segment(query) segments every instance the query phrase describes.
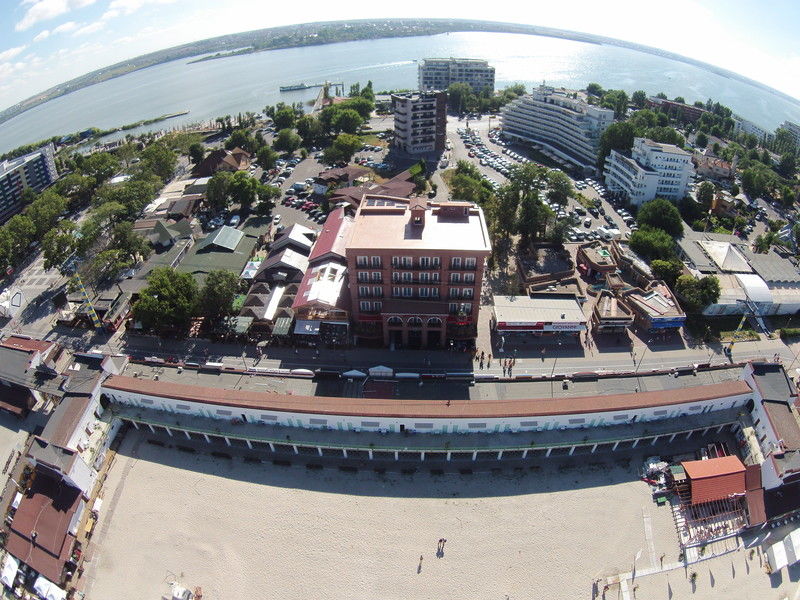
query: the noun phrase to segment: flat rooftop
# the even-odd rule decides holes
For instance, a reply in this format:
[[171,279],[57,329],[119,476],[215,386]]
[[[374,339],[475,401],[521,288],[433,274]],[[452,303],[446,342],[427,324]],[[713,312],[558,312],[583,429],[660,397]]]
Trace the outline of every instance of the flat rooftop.
[[[130,363],[120,376],[112,376],[104,382],[103,389],[136,392],[149,395],[190,400],[216,405],[280,411],[293,411],[324,414],[442,418],[447,417],[505,417],[535,415],[554,415],[667,405],[751,393],[749,384],[739,379],[740,368],[700,373],[696,375],[608,378],[572,382],[566,391],[548,381],[517,383],[479,384],[456,396],[447,396],[458,386],[457,382],[444,382],[441,388],[427,381],[421,389],[413,382],[414,392],[390,399],[354,398],[319,394],[320,385],[308,396],[285,393],[264,392],[272,378],[233,372],[202,373],[192,370],[182,371],[163,365],[152,366]],[[324,393],[334,393],[328,387]]]
[[353,250],[385,249],[454,250],[489,252],[491,248],[488,232],[483,212],[480,207],[467,203],[430,203],[425,210],[424,223],[419,225],[412,223],[410,203],[420,201],[387,196],[374,196],[366,195],[359,207],[347,247]]
[[582,323],[586,322],[586,317],[580,305],[576,299],[555,297],[549,298],[533,298],[526,296],[494,296],[494,312],[498,322],[503,322],[510,325],[537,322],[562,322]]
[[642,311],[652,317],[679,317],[684,315],[684,313],[675,300],[668,288],[664,285],[656,285],[645,291],[633,291],[625,295],[626,299],[633,303]]

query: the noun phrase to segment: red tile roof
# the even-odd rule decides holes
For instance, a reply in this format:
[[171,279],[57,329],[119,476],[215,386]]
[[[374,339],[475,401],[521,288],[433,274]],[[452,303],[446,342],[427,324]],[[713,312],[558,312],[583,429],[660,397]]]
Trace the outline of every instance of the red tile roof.
[[691,483],[691,492],[692,504],[699,504],[716,500],[726,499],[734,495],[742,495],[746,492],[745,475],[746,468],[737,456],[726,456],[706,460],[681,462]]
[[193,401],[215,405],[267,410],[335,415],[410,418],[449,418],[542,416],[628,410],[716,399],[752,393],[746,382],[739,380],[701,386],[660,391],[579,397],[504,400],[498,399],[476,400],[452,400],[449,406],[441,400],[344,398],[340,397],[306,396],[197,386],[116,375],[109,377],[103,384],[103,389],[125,391],[160,397]]
[[64,565],[71,555],[74,538],[69,532],[71,522],[81,503],[80,491],[45,473],[41,468],[37,468],[32,486],[21,501],[10,527],[6,548],[14,556],[53,582],[60,583]]
[[748,490],[746,493],[746,501],[749,515],[748,524],[752,527],[766,522],[767,518],[765,504],[765,496],[763,487],[755,490]]
[[330,212],[321,232],[314,245],[309,256],[309,263],[311,264],[323,258],[331,258],[335,256],[344,260],[348,233],[353,224],[353,219],[345,214],[345,207],[340,207]]
[[34,352],[45,352],[53,346],[53,342],[41,340],[31,339],[15,336],[11,336],[1,341],[0,346],[31,353]]

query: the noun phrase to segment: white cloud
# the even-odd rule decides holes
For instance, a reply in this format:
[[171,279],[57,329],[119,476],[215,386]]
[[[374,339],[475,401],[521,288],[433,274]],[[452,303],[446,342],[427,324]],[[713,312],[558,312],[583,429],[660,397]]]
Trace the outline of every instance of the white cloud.
[[52,34],[63,33],[67,33],[73,31],[78,28],[79,24],[73,21],[68,21],[56,27],[52,30]]
[[43,40],[50,36],[51,31],[47,30],[43,30],[33,38],[33,42],[38,42]]
[[51,19],[69,12],[95,3],[98,0],[23,0],[22,5],[29,5],[29,6],[22,18],[15,26],[16,31],[23,31],[28,29],[35,24],[39,22]]
[[177,0],[112,0],[108,7],[107,11],[103,14],[102,19],[107,20],[123,15],[129,15],[137,11],[147,5],[159,5],[170,4]]
[[76,29],[72,35],[75,36],[81,36],[90,34],[98,31],[104,28],[106,24],[104,21],[100,20],[100,21],[93,22]]
[[26,45],[10,48],[4,51],[0,52],[0,62],[4,62],[8,61],[22,53],[27,47]]

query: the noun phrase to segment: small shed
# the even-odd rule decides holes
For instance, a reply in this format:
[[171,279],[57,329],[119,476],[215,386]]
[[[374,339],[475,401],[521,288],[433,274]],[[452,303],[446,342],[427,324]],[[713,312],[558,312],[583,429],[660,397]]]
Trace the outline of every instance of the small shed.
[[746,468],[737,456],[726,456],[707,460],[687,461],[681,463],[689,480],[691,492],[691,503],[695,505],[718,500],[722,500],[737,496],[744,496],[746,490],[745,477]]

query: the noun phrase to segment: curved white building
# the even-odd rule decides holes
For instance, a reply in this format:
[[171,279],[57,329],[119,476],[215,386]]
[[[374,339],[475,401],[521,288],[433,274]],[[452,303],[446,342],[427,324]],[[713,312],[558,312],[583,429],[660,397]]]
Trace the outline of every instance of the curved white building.
[[505,135],[517,140],[537,144],[564,160],[585,170],[593,172],[596,164],[600,138],[603,132],[614,120],[614,114],[612,110],[590,105],[579,99],[573,98],[565,91],[556,91],[553,87],[541,86],[529,95],[525,95],[513,101],[504,107],[501,112],[502,129]]

